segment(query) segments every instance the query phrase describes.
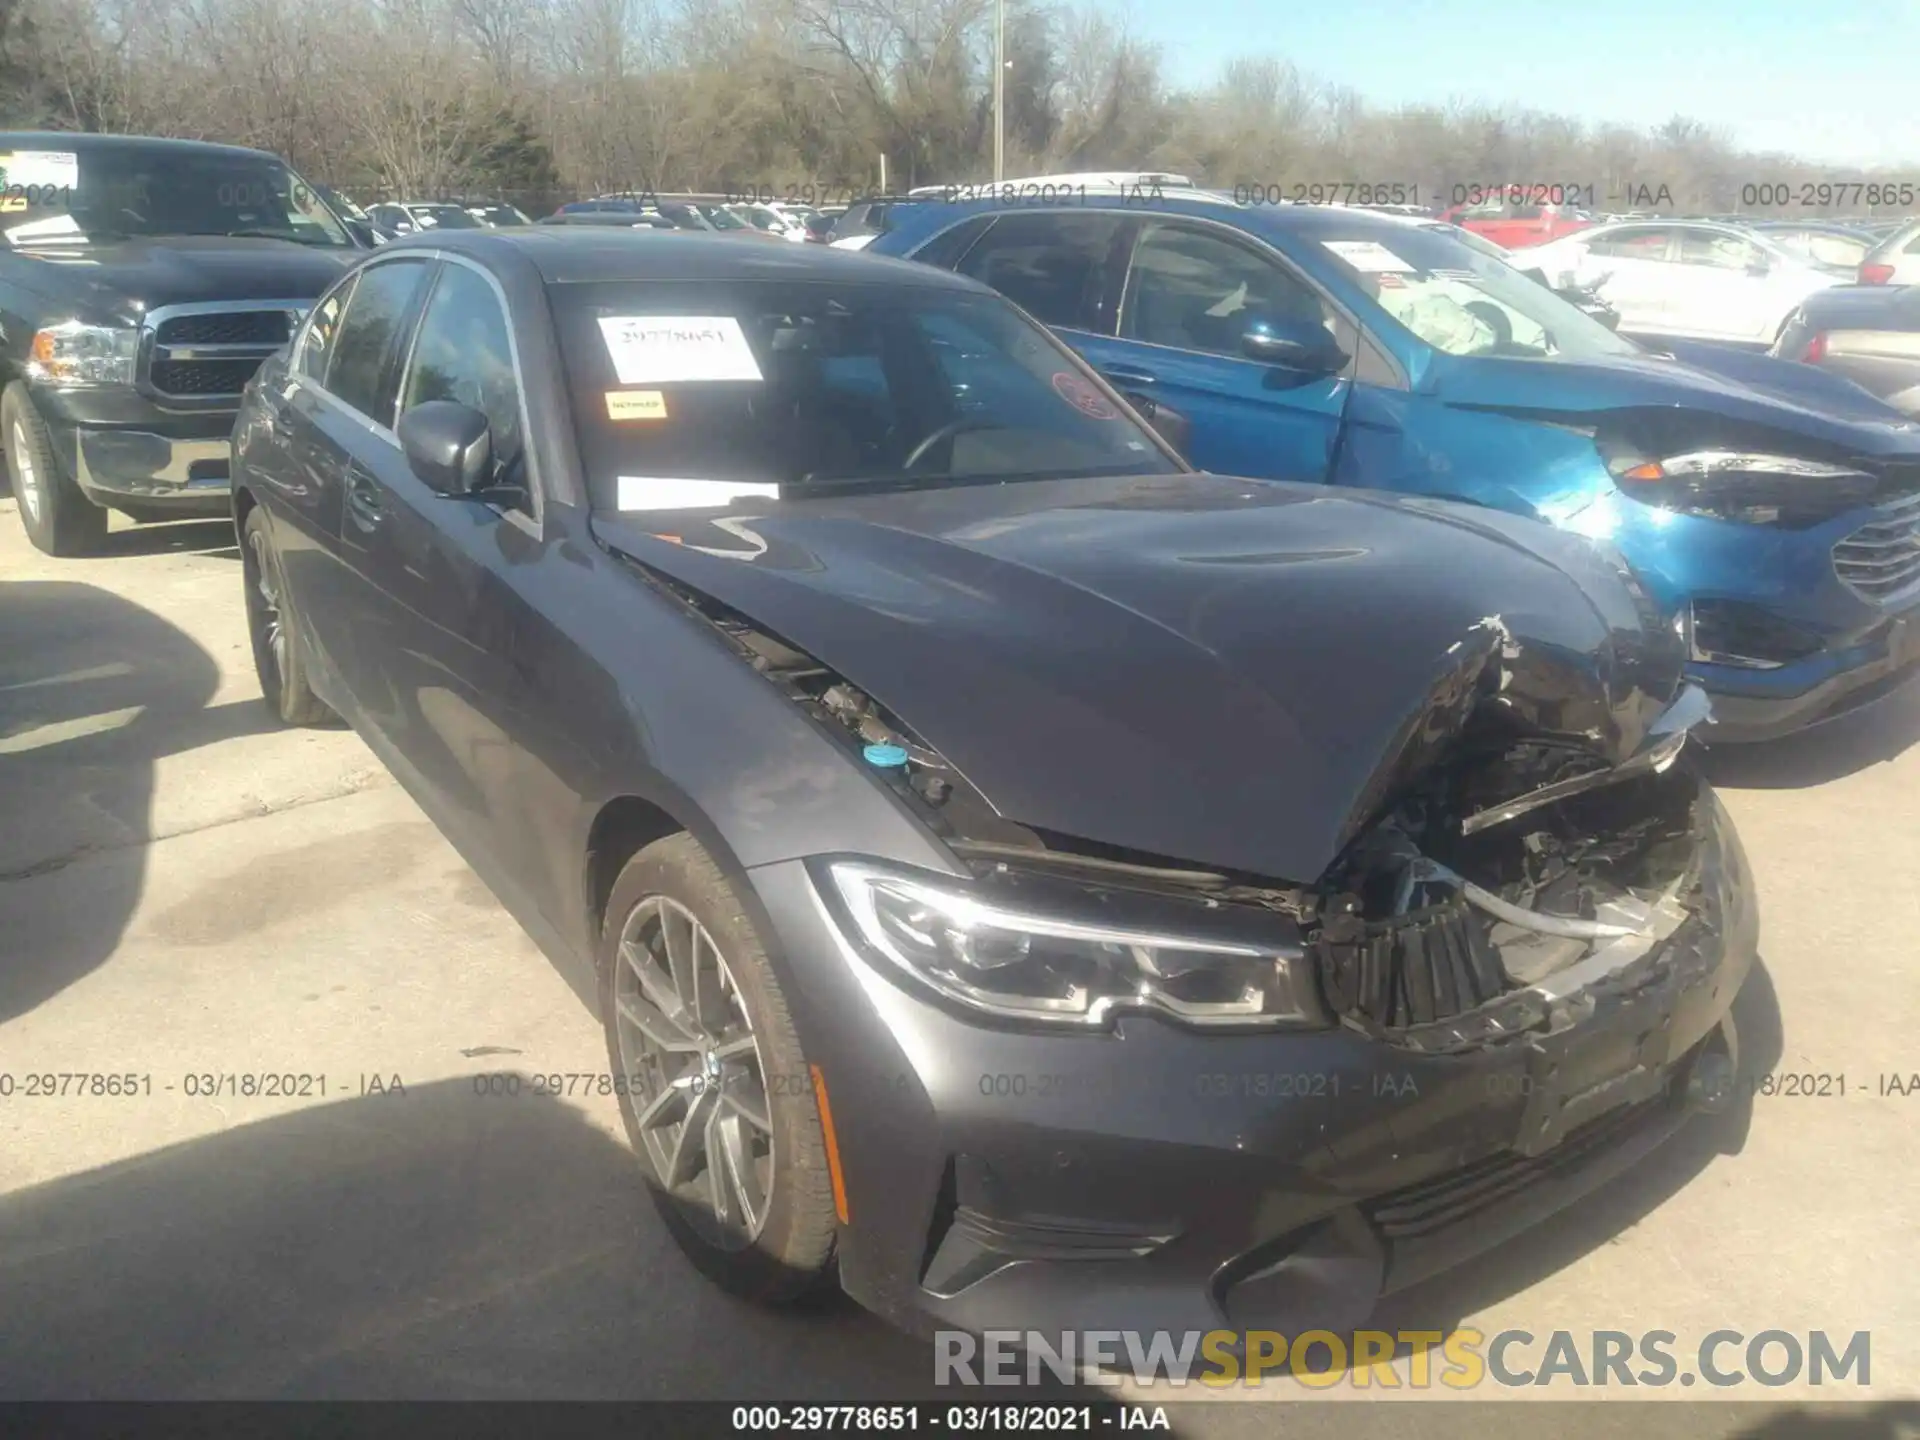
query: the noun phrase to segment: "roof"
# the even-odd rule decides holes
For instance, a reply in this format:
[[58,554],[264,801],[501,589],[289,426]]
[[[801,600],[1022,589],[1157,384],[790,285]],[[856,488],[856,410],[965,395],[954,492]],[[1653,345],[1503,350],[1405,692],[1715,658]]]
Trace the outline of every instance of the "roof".
[[270,152],[239,146],[179,138],[76,132],[0,132],[0,145],[11,149],[46,150],[79,154],[122,148],[135,145],[173,151],[183,154],[222,154],[235,158],[281,160]]
[[897,222],[883,238],[882,253],[906,253],[964,219],[994,213],[1116,211],[1135,216],[1180,216],[1221,221],[1257,236],[1386,240],[1409,229],[1438,222],[1364,209],[1290,203],[1254,204],[1237,201],[1229,194],[1195,189],[1159,190],[1146,195],[1132,189],[1101,192],[1089,187],[1085,194],[1058,200],[1018,200],[916,201],[910,218]]
[[699,281],[767,280],[794,283],[874,283],[985,291],[975,282],[932,267],[823,246],[746,244],[706,233],[632,231],[625,228],[531,226],[502,229],[438,230],[407,237],[381,248],[382,255],[423,248],[469,254],[478,259],[504,260],[510,252],[530,262],[548,285],[625,280],[676,280]]

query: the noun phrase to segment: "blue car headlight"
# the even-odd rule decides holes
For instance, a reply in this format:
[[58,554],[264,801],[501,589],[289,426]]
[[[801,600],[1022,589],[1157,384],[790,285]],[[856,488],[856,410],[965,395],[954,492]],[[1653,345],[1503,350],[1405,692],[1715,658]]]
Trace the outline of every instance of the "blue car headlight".
[[1662,458],[1645,458],[1630,452],[1611,455],[1608,467],[1624,495],[1673,512],[1754,524],[1800,526],[1814,524],[1870,501],[1880,487],[1880,477],[1854,466],[1773,453],[1699,448]]

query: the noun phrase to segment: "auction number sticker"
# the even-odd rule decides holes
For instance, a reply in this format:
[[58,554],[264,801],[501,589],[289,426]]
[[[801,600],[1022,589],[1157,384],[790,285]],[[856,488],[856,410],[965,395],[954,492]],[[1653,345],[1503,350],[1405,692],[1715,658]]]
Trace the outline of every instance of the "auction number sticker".
[[1322,241],[1324,247],[1363,273],[1379,274],[1392,273],[1415,273],[1416,267],[1406,262],[1382,244],[1372,241]]
[[617,482],[616,504],[621,512],[643,512],[724,508],[743,498],[778,499],[780,491],[777,484],[682,478],[619,476]]
[[24,186],[70,189],[78,185],[78,157],[76,152],[19,151],[0,154],[0,189]]
[[621,385],[648,385],[666,382],[759,381],[764,379],[738,320],[727,316],[633,316],[600,318],[599,323]]

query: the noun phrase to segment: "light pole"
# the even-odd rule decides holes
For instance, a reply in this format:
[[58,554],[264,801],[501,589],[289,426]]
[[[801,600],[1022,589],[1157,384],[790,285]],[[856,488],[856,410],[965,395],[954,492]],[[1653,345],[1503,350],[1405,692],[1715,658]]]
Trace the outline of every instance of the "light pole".
[[1005,53],[1005,0],[995,0],[995,43],[994,58],[995,64],[993,109],[994,113],[994,181],[998,183],[1004,180],[1004,114],[1006,62]]

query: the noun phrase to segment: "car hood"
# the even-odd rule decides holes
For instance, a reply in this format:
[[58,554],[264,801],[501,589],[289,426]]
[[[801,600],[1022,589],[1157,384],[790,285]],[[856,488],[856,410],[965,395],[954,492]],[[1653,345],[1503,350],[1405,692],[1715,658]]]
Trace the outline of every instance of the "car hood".
[[1696,342],[1663,342],[1674,358],[1649,354],[1578,360],[1512,360],[1481,357],[1451,357],[1434,379],[1435,391],[1443,403],[1547,419],[1626,409],[1690,409],[1803,435],[1862,454],[1905,457],[1920,456],[1920,426],[1857,386],[1818,368],[1745,351]]
[[729,512],[600,515],[593,524],[601,543],[742,614],[870,694],[964,775],[1004,817],[1039,830],[1258,876],[1310,884],[1398,790],[1451,749],[1469,724],[1576,740],[1616,760],[1634,752],[1681,685],[1679,641],[1615,558],[1587,541],[1512,517],[1423,499],[1194,475],[1134,479],[1059,480],[802,501],[741,501]]
[[133,319],[143,310],[185,303],[252,299],[314,299],[367,251],[354,248],[327,250],[287,241],[257,238],[180,236],[75,246],[60,246],[20,252],[59,264],[69,289],[77,291],[83,302]]

